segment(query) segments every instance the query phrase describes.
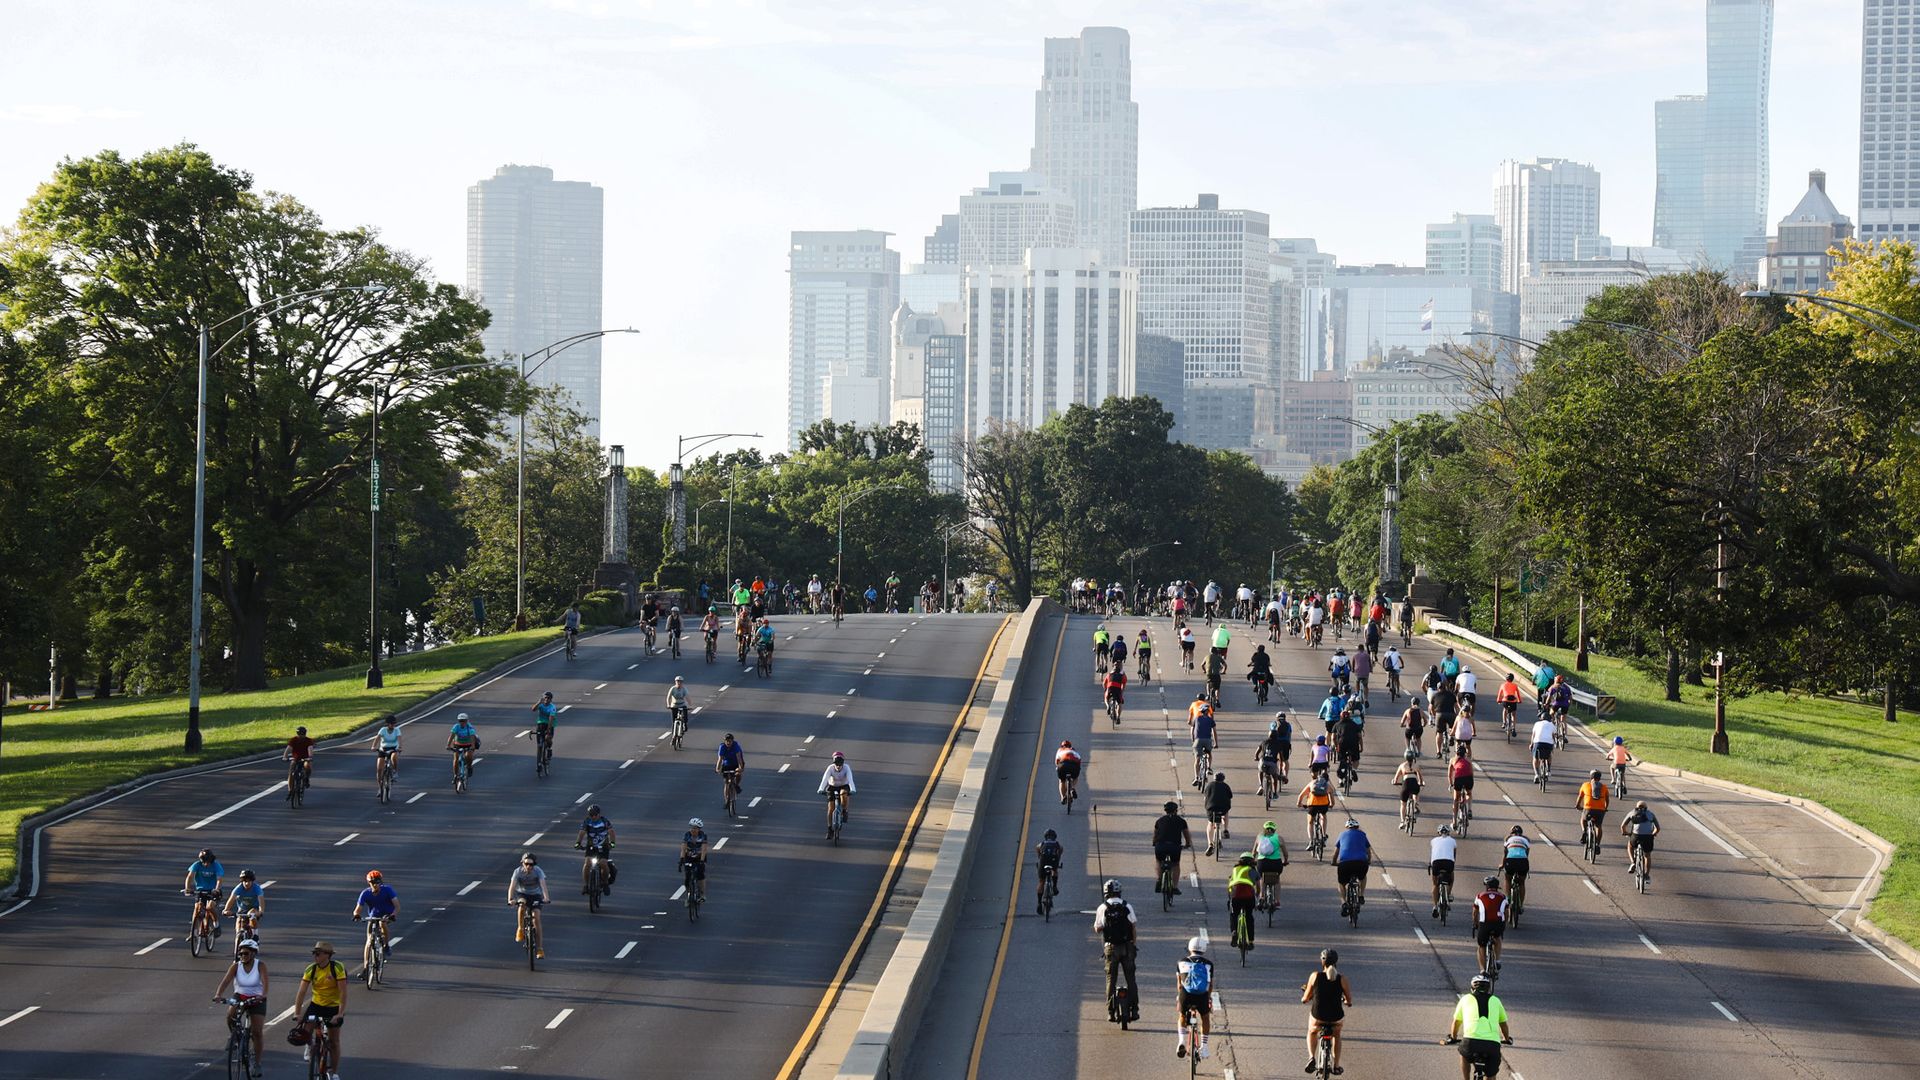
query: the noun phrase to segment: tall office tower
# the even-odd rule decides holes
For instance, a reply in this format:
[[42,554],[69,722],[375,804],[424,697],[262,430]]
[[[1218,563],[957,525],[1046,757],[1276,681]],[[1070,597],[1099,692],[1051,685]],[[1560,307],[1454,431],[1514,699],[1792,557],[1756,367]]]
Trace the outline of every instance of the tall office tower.
[[1541,262],[1573,259],[1575,238],[1598,234],[1600,173],[1590,166],[1562,159],[1544,158],[1530,162],[1504,161],[1494,175],[1494,216],[1501,231],[1502,255],[1501,290],[1518,295],[1521,281]]
[[1321,289],[1338,264],[1335,255],[1318,251],[1316,240],[1309,238],[1272,238],[1269,243],[1270,347],[1270,366],[1276,381],[1309,377],[1309,373],[1324,364],[1324,325],[1316,320],[1318,305],[1310,301],[1311,291]]
[[[467,287],[489,311],[492,319],[481,337],[488,358],[521,357],[569,336],[602,329],[603,189],[583,181],[556,181],[550,168],[507,165],[467,189]],[[601,345],[592,339],[555,354],[529,378],[536,386],[564,388],[589,421],[588,436],[598,439],[601,410]]]
[[1566,320],[1578,320],[1584,313],[1588,302],[1609,286],[1633,286],[1647,281],[1651,275],[1645,263],[1629,259],[1586,260],[1542,263],[1523,283],[1520,298],[1520,336],[1533,341],[1543,341],[1549,334],[1565,329]]
[[1920,239],[1920,128],[1920,34],[1920,0],[1864,0],[1861,72],[1859,231],[1863,240]]
[[1703,154],[1703,199],[1705,214],[1705,250],[1710,266],[1735,271],[1735,281],[1749,281],[1766,250],[1769,171],[1768,114],[1774,0],[1708,0],[1706,12],[1708,81]]
[[1092,249],[1030,249],[1024,267],[971,267],[968,272],[965,322],[968,341],[966,430],[974,436],[985,432],[990,419],[1035,426],[1076,403],[1095,407],[1111,396],[1131,396],[1135,391],[1137,275],[1127,267],[1104,267]]
[[1707,108],[1705,95],[1684,95],[1655,102],[1656,140],[1656,185],[1652,245],[1679,251],[1699,266],[1706,263],[1704,187],[1704,157]]
[[1174,417],[1174,425],[1168,436],[1171,441],[1182,441],[1181,426],[1184,416],[1183,347],[1179,341],[1161,335],[1137,333],[1134,395],[1153,397]]
[[1830,283],[1834,259],[1828,252],[1843,245],[1854,233],[1849,219],[1838,211],[1825,192],[1825,172],[1815,169],[1810,173],[1808,190],[1789,215],[1779,221],[1777,236],[1771,241],[1760,283],[1765,288],[1788,292],[1821,293]]
[[795,232],[790,237],[790,329],[788,399],[788,448],[798,450],[798,432],[829,416],[830,377],[871,382],[842,382],[840,389],[859,417],[885,415],[891,350],[891,319],[898,305],[900,256],[886,246],[889,233],[872,230]]
[[1049,188],[1044,177],[1032,172],[991,172],[988,185],[961,197],[958,218],[958,265],[974,268],[1021,266],[1029,248],[1071,248],[1076,244],[1075,203],[1063,193]]
[[944,266],[959,264],[959,220],[957,214],[945,214],[934,231],[925,238],[923,245],[923,264]]
[[1107,267],[1123,266],[1127,253],[1128,214],[1137,207],[1138,107],[1131,99],[1130,35],[1122,28],[1088,27],[1076,38],[1048,38],[1045,43],[1045,72],[1035,99],[1035,134],[1030,167],[1072,200],[1077,210],[1079,247],[1096,249]]
[[923,444],[930,454],[929,477],[931,490],[941,493],[958,493],[961,487],[960,412],[958,392],[965,355],[964,315],[961,304],[947,302],[924,314],[903,302],[893,320],[893,361],[891,422],[908,422],[920,427]]
[[1474,286],[1490,290],[1499,290],[1502,250],[1500,229],[1493,216],[1455,213],[1449,222],[1427,224],[1425,270],[1426,274],[1466,279]]

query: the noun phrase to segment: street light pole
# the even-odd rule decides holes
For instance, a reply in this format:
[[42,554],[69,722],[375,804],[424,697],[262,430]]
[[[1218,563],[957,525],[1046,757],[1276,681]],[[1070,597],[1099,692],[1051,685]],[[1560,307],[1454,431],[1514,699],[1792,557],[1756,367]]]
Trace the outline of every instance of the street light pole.
[[1131,550],[1125,554],[1129,561],[1129,568],[1130,588],[1137,589],[1139,585],[1137,574],[1137,558],[1161,546],[1181,546],[1182,542],[1178,540],[1162,542]]
[[[1381,531],[1379,566],[1382,593],[1389,591],[1389,586],[1399,584],[1401,546],[1397,513],[1401,480],[1402,452],[1400,431],[1397,424],[1394,429],[1394,481],[1385,487]],[[1349,417],[1324,415],[1319,420],[1335,420],[1375,435],[1385,434],[1387,430]]]
[[[1728,518],[1722,502],[1716,504],[1715,524],[1717,532],[1716,545],[1716,598],[1720,608],[1718,623],[1723,632],[1726,618],[1727,555],[1727,530]],[[1710,754],[1725,755],[1729,752],[1723,684],[1725,664],[1724,646],[1716,648],[1714,659],[1715,685],[1715,727],[1710,746]]]
[[670,488],[668,514],[671,527],[671,548],[676,555],[686,551],[684,475],[683,461],[688,449],[696,451],[706,445],[727,438],[762,438],[758,433],[719,432],[677,437],[676,458],[670,470]]
[[850,499],[846,498],[844,487],[837,514],[836,537],[836,568],[835,581],[844,588],[843,568],[844,564],[844,517],[846,509],[869,496],[885,490],[910,488],[910,484],[892,483],[865,489]]
[[950,595],[948,565],[950,538],[961,529],[972,525],[971,520],[964,520],[942,530],[943,555],[942,560],[942,579],[941,606],[944,611]]

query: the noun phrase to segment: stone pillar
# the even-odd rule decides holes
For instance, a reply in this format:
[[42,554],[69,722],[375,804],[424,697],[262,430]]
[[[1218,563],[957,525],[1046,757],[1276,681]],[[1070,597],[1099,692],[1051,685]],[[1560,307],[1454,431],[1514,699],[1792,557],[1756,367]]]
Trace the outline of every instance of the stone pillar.
[[687,549],[687,511],[683,468],[677,461],[670,469],[670,485],[668,511],[672,532],[672,552],[677,555],[684,555]]
[[629,547],[628,502],[629,483],[625,473],[623,446],[616,445],[609,447],[609,466],[606,479],[605,518],[603,533],[603,560],[594,573],[593,584],[596,589],[612,589],[622,592],[626,598],[626,616],[631,617],[638,609],[637,578],[627,560]]

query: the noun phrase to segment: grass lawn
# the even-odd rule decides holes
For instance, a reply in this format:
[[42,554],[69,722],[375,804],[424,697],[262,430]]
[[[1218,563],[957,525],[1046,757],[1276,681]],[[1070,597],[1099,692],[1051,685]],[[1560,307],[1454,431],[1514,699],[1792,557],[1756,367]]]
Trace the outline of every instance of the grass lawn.
[[[1590,668],[1579,680],[1619,699],[1616,716],[1593,726],[1596,733],[1624,736],[1633,752],[1647,761],[1817,801],[1897,846],[1869,916],[1885,930],[1920,948],[1920,715],[1902,711],[1899,724],[1885,723],[1881,709],[1824,698],[1769,693],[1728,700],[1729,756],[1707,753],[1713,725],[1713,688],[1681,685],[1682,702],[1666,702],[1662,683],[1619,660],[1590,654]],[[1573,677],[1573,651],[1511,640],[1505,643]]]
[[386,661],[383,689],[364,688],[365,667],[336,669],[280,680],[267,692],[202,693],[203,752],[196,756],[183,753],[187,706],[185,696],[130,697],[67,703],[52,712],[29,712],[22,706],[6,710],[0,757],[0,882],[10,881],[16,872],[18,827],[22,819],[143,774],[261,751],[284,743],[301,724],[317,739],[340,735],[415,704],[469,676],[559,636],[553,629],[494,635]]

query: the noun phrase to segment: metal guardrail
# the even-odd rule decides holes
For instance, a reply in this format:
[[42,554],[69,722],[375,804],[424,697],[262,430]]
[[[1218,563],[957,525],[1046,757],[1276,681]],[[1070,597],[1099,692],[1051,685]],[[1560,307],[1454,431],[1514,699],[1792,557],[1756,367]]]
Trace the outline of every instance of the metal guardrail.
[[[1467,641],[1508,661],[1531,681],[1541,666],[1505,644],[1438,617],[1429,616],[1427,620],[1430,630]],[[1612,715],[1614,699],[1607,695],[1598,695],[1575,688],[1571,689],[1574,704],[1584,707],[1597,718]]]

